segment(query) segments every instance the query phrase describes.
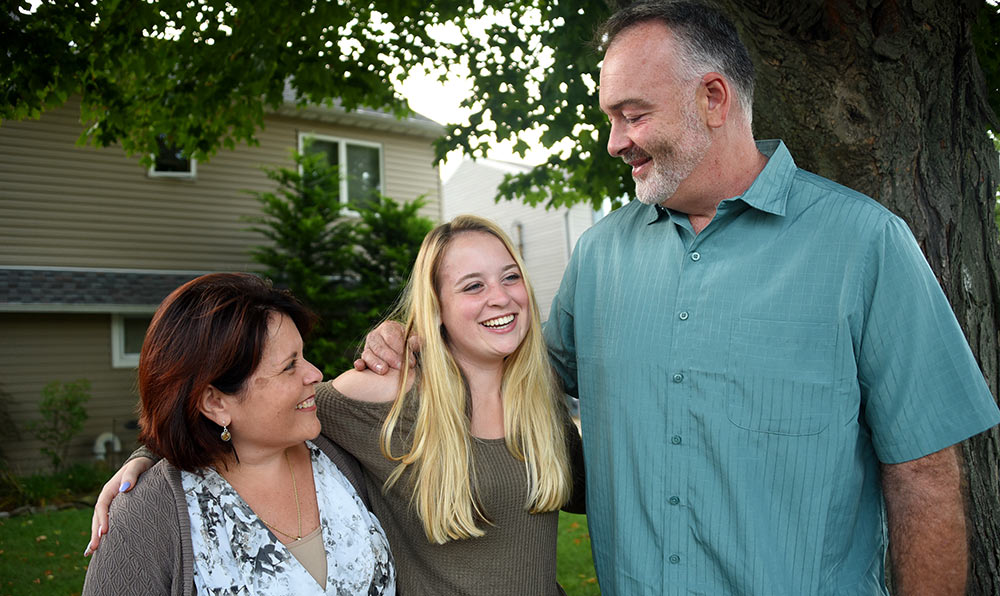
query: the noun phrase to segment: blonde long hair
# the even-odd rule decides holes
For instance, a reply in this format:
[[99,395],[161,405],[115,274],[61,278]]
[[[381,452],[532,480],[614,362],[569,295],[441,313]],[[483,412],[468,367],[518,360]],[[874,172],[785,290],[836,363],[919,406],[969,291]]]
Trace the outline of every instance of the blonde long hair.
[[412,468],[413,491],[411,498],[429,541],[436,544],[485,535],[476,522],[489,520],[477,500],[465,380],[443,337],[438,281],[440,264],[451,240],[462,233],[483,232],[500,239],[520,269],[530,301],[530,323],[526,336],[513,354],[505,358],[501,388],[506,446],[509,452],[524,464],[527,479],[526,510],[535,513],[558,510],[569,499],[572,489],[570,465],[566,447],[562,395],[556,385],[541,330],[539,310],[522,260],[504,232],[490,220],[465,215],[434,228],[423,241],[401,304],[392,318],[404,321],[405,337],[415,335],[421,338],[417,415],[408,451],[393,456],[392,437],[407,398],[407,377],[415,373],[408,364],[410,349],[407,345],[398,394],[381,430],[380,445],[384,456],[399,463],[385,483],[387,489],[396,483],[407,468]]

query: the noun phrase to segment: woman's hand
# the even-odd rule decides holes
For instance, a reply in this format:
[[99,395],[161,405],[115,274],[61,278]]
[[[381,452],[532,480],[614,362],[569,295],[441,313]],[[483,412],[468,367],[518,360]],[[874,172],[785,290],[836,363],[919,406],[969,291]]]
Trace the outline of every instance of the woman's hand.
[[109,524],[109,518],[108,514],[112,500],[119,494],[131,490],[136,484],[140,475],[146,471],[153,465],[154,460],[144,457],[137,457],[125,463],[118,471],[104,486],[96,502],[92,519],[92,530],[91,537],[83,556],[90,556],[98,547],[102,536],[108,532]]

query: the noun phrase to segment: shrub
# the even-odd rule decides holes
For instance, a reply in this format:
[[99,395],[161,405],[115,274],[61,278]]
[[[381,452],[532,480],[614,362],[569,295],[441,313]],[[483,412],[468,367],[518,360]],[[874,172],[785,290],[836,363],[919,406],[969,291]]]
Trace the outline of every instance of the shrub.
[[9,510],[26,505],[40,506],[79,502],[85,497],[95,495],[114,472],[105,462],[75,463],[57,473],[39,473],[26,476],[17,476],[6,469],[0,469],[0,510]]
[[[7,435],[5,438],[8,441],[15,441],[20,439],[20,433],[14,422],[9,410],[9,406],[12,396],[0,386],[0,428],[4,428]],[[0,472],[6,465],[6,456],[0,448]]]
[[357,206],[357,216],[342,213],[337,167],[328,166],[322,153],[307,152],[293,155],[297,167],[268,170],[267,176],[279,184],[275,193],[252,193],[261,205],[263,216],[248,219],[256,230],[272,242],[267,245],[252,250],[253,259],[267,268],[263,273],[279,287],[287,288],[319,315],[319,322],[307,342],[306,357],[328,376],[333,376],[350,367],[359,344],[367,331],[391,307],[403,288],[424,236],[434,226],[431,221],[418,215],[423,199],[401,205],[377,193]]
[[39,404],[41,419],[29,423],[28,427],[39,441],[45,445],[39,450],[50,459],[54,471],[59,471],[65,461],[71,440],[81,429],[88,416],[84,405],[90,398],[90,382],[84,378],[65,384],[55,380],[44,387],[42,391],[43,398]]

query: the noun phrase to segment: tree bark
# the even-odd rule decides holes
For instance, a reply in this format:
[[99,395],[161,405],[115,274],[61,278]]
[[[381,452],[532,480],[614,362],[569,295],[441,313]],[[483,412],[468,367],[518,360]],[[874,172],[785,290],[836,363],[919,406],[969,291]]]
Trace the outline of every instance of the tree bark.
[[[1000,168],[987,128],[997,130],[996,119],[987,104],[985,82],[972,46],[971,27],[982,0],[819,0],[722,0],[721,5],[734,18],[759,70],[753,122],[757,138],[783,138],[800,166],[872,196],[908,222],[952,305],[995,398],[1000,394],[1000,357],[998,321],[1000,314],[1000,247],[993,209]],[[967,471],[970,556],[968,595],[1000,595],[1000,479],[997,474],[1000,434],[995,428],[962,444]]]

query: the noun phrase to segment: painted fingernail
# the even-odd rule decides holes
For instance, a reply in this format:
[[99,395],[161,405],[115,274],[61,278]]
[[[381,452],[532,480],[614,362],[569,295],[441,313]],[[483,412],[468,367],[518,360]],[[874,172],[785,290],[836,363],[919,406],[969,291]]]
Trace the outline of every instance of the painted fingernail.
[[381,364],[376,364],[375,367],[376,371],[377,371],[381,372],[383,369],[383,365]]
[[88,556],[93,552],[89,544],[88,545],[83,554],[84,557]]
[[131,481],[125,481],[120,485],[119,492],[123,492],[129,489],[131,485]]

